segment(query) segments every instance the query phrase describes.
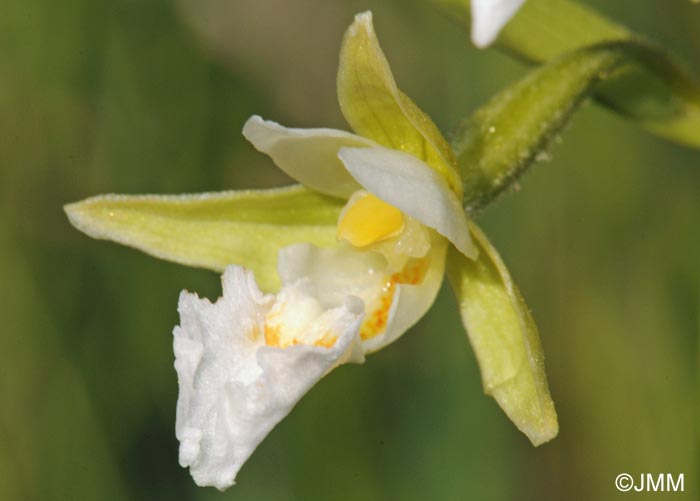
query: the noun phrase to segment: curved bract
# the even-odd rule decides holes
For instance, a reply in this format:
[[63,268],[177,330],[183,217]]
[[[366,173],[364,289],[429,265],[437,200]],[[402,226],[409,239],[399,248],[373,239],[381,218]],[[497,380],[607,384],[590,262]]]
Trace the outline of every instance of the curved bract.
[[[600,103],[632,119],[654,134],[686,146],[700,148],[700,82],[673,57],[624,27],[607,19],[590,8],[569,0],[528,0],[501,32],[494,45],[524,62],[539,64],[554,60],[565,54],[602,43],[621,42],[628,44],[626,69],[613,74],[607,74],[605,79],[589,91]],[[432,0],[461,24],[470,26],[469,0]]]
[[[683,72],[665,58],[665,54],[653,46],[637,41],[618,41],[587,47],[564,55],[530,73],[523,79],[498,94],[461,124],[454,134],[452,144],[461,166],[465,189],[464,206],[469,212],[479,210],[505,189],[546,149],[567,123],[583,101],[604,85],[643,71],[652,72],[658,77],[661,88],[677,90],[666,97],[665,107],[655,106],[638,96],[639,100],[647,103],[644,108],[639,107],[631,117],[659,134],[700,146],[700,92]],[[625,91],[621,86],[618,90],[622,95]],[[614,106],[620,103],[611,101]]]

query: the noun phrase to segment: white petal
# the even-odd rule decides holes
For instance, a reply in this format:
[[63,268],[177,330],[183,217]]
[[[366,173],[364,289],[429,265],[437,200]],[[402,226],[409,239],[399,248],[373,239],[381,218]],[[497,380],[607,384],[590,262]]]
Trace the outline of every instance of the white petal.
[[[180,465],[189,468],[196,483],[224,489],[234,484],[237,472],[259,444],[278,422],[285,417],[304,394],[326,373],[350,356],[363,315],[362,303],[354,297],[336,309],[321,309],[322,314],[305,319],[312,329],[322,328],[338,336],[331,348],[302,345],[280,348],[265,346],[265,315],[278,304],[281,296],[263,295],[259,290],[251,272],[236,266],[229,266],[223,276],[223,296],[215,304],[183,291],[180,297],[179,308],[181,324],[174,329],[174,347],[180,392],[177,406],[176,435],[180,443]],[[291,312],[297,311],[296,304],[308,301],[308,280],[286,286],[283,306]]]
[[471,34],[473,43],[480,48],[484,48],[492,43],[497,37],[500,31],[515,14],[523,4],[525,0],[471,0],[472,22]]
[[424,224],[434,229],[453,243],[466,257],[475,258],[477,253],[470,236],[466,216],[458,198],[439,174],[418,158],[402,152],[381,147],[372,148],[341,148],[338,155],[350,173],[366,190]]
[[375,252],[360,252],[349,246],[334,248],[318,248],[309,244],[298,244],[281,249],[278,260],[279,272],[283,283],[295,280],[301,277],[309,277],[315,288],[315,294],[324,301],[324,307],[332,307],[347,293],[361,298],[365,305],[365,319],[371,319],[377,312],[386,315],[386,322],[378,333],[362,342],[362,353],[369,353],[379,350],[399,338],[425,314],[433,303],[443,280],[447,240],[433,233],[431,249],[425,257],[426,269],[422,281],[417,284],[395,284],[394,288],[387,288],[387,284],[392,280],[391,273],[387,273],[387,264],[383,256]]
[[252,116],[244,125],[243,134],[258,150],[269,155],[285,173],[310,188],[325,194],[346,199],[359,187],[354,179],[347,172],[337,157],[338,150],[345,146],[357,147],[377,145],[372,141],[345,131],[325,128],[309,129],[287,128],[271,121],[266,121],[258,116]]

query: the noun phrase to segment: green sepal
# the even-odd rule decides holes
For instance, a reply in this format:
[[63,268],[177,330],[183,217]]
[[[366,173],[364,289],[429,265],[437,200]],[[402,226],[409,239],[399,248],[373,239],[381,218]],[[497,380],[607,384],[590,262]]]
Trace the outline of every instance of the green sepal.
[[156,257],[190,266],[206,268],[220,272],[229,264],[238,264],[252,269],[261,288],[266,291],[276,291],[280,284],[276,266],[279,248],[296,243],[306,242],[323,247],[336,245],[336,223],[344,202],[311,191],[299,185],[267,190],[233,191],[190,195],[102,195],[64,206],[66,213],[75,227],[93,238],[111,240],[143,251]]
[[[460,125],[453,135],[452,144],[461,166],[464,185],[464,206],[469,211],[475,211],[485,206],[502,191],[511,185],[518,175],[545,151],[553,139],[558,135],[582,102],[604,82],[620,82],[616,76],[633,74],[644,69],[655,73],[670,85],[677,85],[680,99],[682,87],[690,92],[691,87],[684,87],[688,82],[658,49],[639,42],[626,41],[601,44],[569,53],[533,71],[521,80],[498,94]],[[694,135],[700,146],[700,91],[697,99],[683,108],[683,114],[662,118],[663,109],[653,110],[652,102],[648,103],[646,115],[656,117],[645,122],[641,115],[636,118],[652,128],[658,127],[660,135],[674,130],[678,139],[682,136],[691,141]],[[680,106],[678,99],[668,101],[668,107]]]
[[523,432],[535,446],[545,443],[555,437],[558,432],[557,415],[549,392],[544,365],[544,356],[537,328],[531,315],[500,257],[483,233],[475,224],[471,223],[470,228],[474,242],[480,253],[476,260],[468,259],[451,247],[447,259],[447,275],[457,298],[461,316],[480,368],[485,393],[492,396],[519,430]]
[[[634,120],[647,130],[661,137],[691,147],[700,148],[700,83],[673,57],[659,49],[653,49],[653,58],[645,57],[642,64],[634,64],[598,83],[592,93],[598,102]],[[501,32],[495,46],[515,57],[528,63],[540,64],[557,58],[566,53],[597,44],[618,41],[630,42],[634,45],[654,46],[623,26],[609,20],[591,8],[569,0],[528,0]],[[469,0],[432,0],[467,28],[470,24]]]
[[338,99],[343,115],[356,133],[389,148],[404,151],[421,159],[443,176],[454,192],[461,196],[462,192],[458,166],[450,146],[431,119],[407,96],[398,88],[388,62],[379,44],[372,22],[371,11],[356,15],[354,22],[346,32],[341,48],[337,82]]

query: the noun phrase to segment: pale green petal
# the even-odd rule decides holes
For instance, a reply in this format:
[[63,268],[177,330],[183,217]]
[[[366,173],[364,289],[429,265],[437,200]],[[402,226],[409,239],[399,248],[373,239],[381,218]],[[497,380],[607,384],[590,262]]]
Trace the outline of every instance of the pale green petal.
[[156,257],[187,265],[222,271],[228,264],[238,264],[252,269],[262,290],[277,291],[280,283],[276,269],[278,249],[294,243],[308,242],[318,246],[336,246],[335,225],[342,207],[342,202],[320,195],[300,186],[286,188],[267,190],[234,191],[191,195],[102,195],[67,205],[65,209],[72,224],[77,228],[93,238],[111,240],[143,251]]
[[377,145],[373,141],[351,133],[339,130],[324,128],[309,129],[287,128],[271,121],[266,121],[258,116],[252,116],[244,125],[243,134],[258,150],[270,156],[278,166],[290,176],[307,187],[325,194],[346,199],[360,187],[355,180],[351,177],[337,157],[338,150],[343,146],[356,147]]
[[409,154],[381,147],[373,148],[341,148],[339,157],[353,176],[367,191],[422,223],[434,229],[453,243],[465,256],[475,259],[477,252],[471,240],[466,217],[459,198],[449,188],[444,178],[428,167],[424,162]]
[[470,222],[470,228],[479,252],[479,258],[474,261],[451,249],[448,254],[447,274],[458,300],[461,316],[480,367],[485,392],[493,396],[511,420],[537,446],[554,438],[558,432],[557,415],[549,392],[544,365],[544,355],[535,323],[517,288],[513,282],[499,255],[478,227]]
[[356,15],[354,22],[346,32],[341,49],[337,86],[339,103],[344,116],[354,131],[389,148],[405,151],[421,159],[446,178],[451,189],[461,196],[461,181],[455,158],[448,144],[433,122],[405,95],[398,89],[388,63],[381,49],[374,30],[371,11]]

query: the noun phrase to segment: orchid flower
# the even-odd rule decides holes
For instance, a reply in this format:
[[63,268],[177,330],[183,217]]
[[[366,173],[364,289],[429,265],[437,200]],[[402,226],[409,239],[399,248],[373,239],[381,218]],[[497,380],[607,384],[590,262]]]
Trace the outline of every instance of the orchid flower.
[[468,220],[461,205],[463,183],[453,151],[432,121],[398,88],[374,31],[370,12],[357,15],[342,41],[337,86],[341,110],[355,134],[333,129],[293,129],[252,116],[243,127],[244,137],[302,185],[279,189],[178,196],[99,196],[65,207],[72,224],[92,237],[113,240],[183,264],[223,270],[223,296],[214,303],[183,290],[179,302],[180,325],[174,329],[175,366],[179,382],[176,428],[182,466],[188,467],[197,484],[224,489],[234,484],[238,471],[262,440],[316,382],[341,363],[363,363],[366,355],[393,343],[427,312],[439,291],[446,268],[458,297],[460,310],[481,367],[486,392],[494,396],[517,426],[537,445],[557,435],[556,415],[547,387],[536,328],[500,258],[481,231]]
[[491,44],[496,38],[501,30],[523,5],[526,0],[471,0],[472,25],[471,30],[471,37],[474,44],[479,48],[483,48]]

